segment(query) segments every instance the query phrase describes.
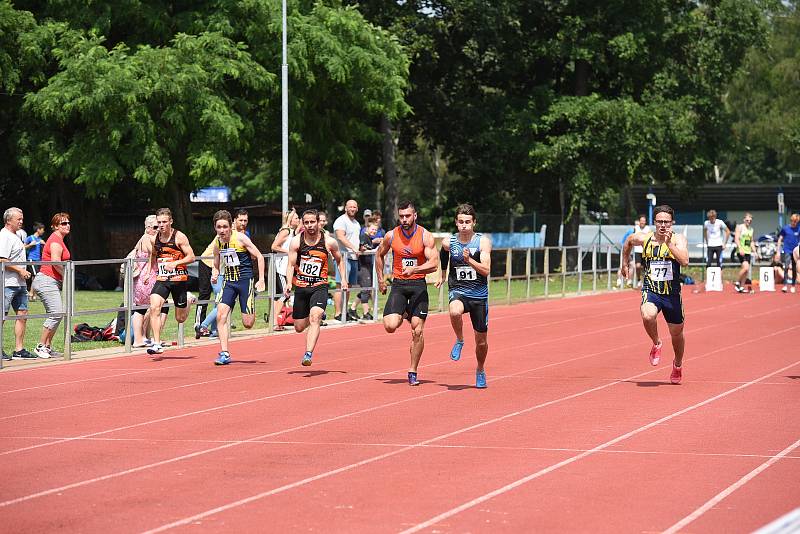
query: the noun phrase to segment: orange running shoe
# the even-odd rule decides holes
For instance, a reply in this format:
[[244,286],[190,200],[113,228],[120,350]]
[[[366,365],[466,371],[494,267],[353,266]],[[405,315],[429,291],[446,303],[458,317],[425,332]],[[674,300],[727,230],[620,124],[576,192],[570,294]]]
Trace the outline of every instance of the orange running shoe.
[[670,382],[676,385],[681,383],[682,377],[682,367],[676,367],[673,362],[672,371],[670,377]]
[[651,349],[649,357],[651,365],[656,366],[659,364],[662,348],[662,342],[658,342],[660,343],[654,345]]

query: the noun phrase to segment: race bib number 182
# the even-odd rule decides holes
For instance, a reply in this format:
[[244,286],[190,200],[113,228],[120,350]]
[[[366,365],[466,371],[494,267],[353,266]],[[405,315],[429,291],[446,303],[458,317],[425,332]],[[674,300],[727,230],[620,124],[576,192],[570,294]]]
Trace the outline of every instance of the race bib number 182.
[[301,260],[299,267],[300,273],[307,276],[315,277],[319,277],[321,274],[322,265],[319,261],[307,260]]

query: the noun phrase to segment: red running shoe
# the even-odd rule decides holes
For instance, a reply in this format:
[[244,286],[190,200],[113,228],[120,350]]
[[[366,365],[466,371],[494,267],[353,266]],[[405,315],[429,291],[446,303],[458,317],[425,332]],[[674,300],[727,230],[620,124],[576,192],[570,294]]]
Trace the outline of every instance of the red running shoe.
[[649,357],[651,365],[656,366],[659,364],[662,348],[663,343],[659,342],[658,344],[654,345],[651,349]]
[[682,367],[676,367],[673,362],[672,371],[670,377],[670,382],[676,385],[681,383],[682,377]]

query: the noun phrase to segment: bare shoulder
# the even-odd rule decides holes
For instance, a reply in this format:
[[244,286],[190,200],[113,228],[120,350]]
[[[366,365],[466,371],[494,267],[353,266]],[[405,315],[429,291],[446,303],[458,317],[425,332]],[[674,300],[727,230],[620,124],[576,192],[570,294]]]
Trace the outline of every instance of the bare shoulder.
[[492,247],[492,241],[490,237],[482,233],[480,241],[481,250],[488,250],[490,251]]
[[423,242],[424,246],[429,248],[435,246],[435,240],[432,233],[430,231],[426,230],[425,230],[423,236]]
[[452,237],[452,234],[448,234],[443,238],[442,243],[442,249],[448,251],[450,250],[450,241]]

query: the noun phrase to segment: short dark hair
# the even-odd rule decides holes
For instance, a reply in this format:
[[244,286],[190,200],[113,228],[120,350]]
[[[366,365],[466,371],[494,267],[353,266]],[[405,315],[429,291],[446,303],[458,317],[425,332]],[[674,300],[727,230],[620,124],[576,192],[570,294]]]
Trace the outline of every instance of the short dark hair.
[[416,211],[416,207],[414,203],[412,201],[408,200],[403,200],[398,203],[398,210],[402,210],[411,208],[415,211]]
[[240,216],[246,216],[248,215],[248,211],[246,209],[242,208],[241,208],[236,211],[235,216],[236,217],[238,218]]
[[172,218],[172,214],[170,209],[165,207],[166,208],[161,208],[156,211],[156,216],[168,216],[168,217]]
[[471,216],[473,219],[473,221],[477,221],[476,212],[473,206],[465,203],[458,206],[456,212],[455,216],[462,215],[460,214]]
[[637,221],[642,218],[648,219],[646,218],[648,217],[644,214],[639,214],[637,217]]
[[653,218],[659,213],[666,213],[670,214],[673,223],[675,219],[674,210],[671,206],[665,204],[661,205],[655,207],[653,211]]
[[33,227],[33,231],[35,232],[39,230],[40,229],[44,229],[45,227],[43,223],[39,222],[34,222]]
[[218,210],[213,216],[212,223],[215,227],[217,221],[222,220],[226,220],[232,227],[232,218],[230,212],[226,210]]
[[372,216],[382,218],[382,212],[379,210],[377,209],[372,211]]
[[304,210],[301,216],[301,220],[308,214],[314,216],[315,220],[319,221],[319,214],[318,210],[314,209],[307,209],[305,210]]

